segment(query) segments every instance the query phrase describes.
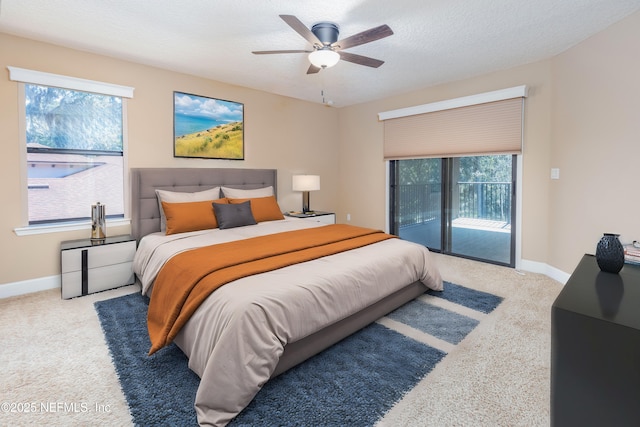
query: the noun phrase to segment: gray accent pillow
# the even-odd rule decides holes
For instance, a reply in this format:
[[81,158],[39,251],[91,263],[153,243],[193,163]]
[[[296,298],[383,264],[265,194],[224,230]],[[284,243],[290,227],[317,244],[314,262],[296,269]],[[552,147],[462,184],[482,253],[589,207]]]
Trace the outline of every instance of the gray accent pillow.
[[212,204],[214,209],[219,228],[224,229],[258,224],[252,214],[250,201],[237,204],[222,204],[214,203]]

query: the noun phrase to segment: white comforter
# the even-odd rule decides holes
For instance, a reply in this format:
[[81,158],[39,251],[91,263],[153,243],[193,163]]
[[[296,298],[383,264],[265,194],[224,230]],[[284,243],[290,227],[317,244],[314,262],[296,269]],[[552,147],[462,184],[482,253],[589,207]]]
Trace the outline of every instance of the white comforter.
[[[417,280],[434,290],[442,290],[442,280],[426,249],[422,246],[398,239],[390,239],[365,247],[237,280],[218,289],[200,306],[174,340],[189,358],[189,367],[201,377],[195,404],[199,425],[225,425],[248,404],[273,372],[286,344],[297,341],[366,307]],[[295,229],[324,226],[318,223],[295,219],[260,223],[256,225],[224,230],[219,229],[168,236],[157,233],[142,238],[134,262],[134,269],[142,283],[142,293],[150,294],[153,281],[163,265],[171,256],[188,249],[250,237]]]

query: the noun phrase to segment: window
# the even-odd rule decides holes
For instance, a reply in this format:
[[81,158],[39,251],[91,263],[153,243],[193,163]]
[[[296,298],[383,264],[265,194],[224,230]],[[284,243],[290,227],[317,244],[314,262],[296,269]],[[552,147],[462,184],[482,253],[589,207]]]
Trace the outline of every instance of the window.
[[9,67],[11,79],[21,82],[20,98],[23,117],[26,158],[26,222],[31,226],[46,224],[50,225],[90,220],[91,205],[100,202],[106,206],[107,218],[124,218],[125,208],[124,202],[126,122],[126,98],[132,96],[132,89],[108,84]]
[[44,86],[27,84],[25,88],[25,106],[28,192],[28,217],[30,225],[62,221],[76,221],[90,218],[90,206],[99,201],[107,207],[107,217],[124,217],[123,152],[123,130],[122,99],[118,97]]

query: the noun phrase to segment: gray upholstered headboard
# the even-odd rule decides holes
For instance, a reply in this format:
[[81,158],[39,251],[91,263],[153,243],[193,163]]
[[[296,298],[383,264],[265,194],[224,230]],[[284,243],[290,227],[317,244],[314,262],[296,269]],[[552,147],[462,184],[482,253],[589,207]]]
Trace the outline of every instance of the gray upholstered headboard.
[[132,168],[130,173],[131,185],[131,234],[138,240],[149,233],[160,231],[160,213],[155,190],[159,189],[180,192],[191,192],[202,191],[217,186],[222,186],[234,188],[253,189],[269,186],[274,186],[274,194],[277,194],[277,170],[273,169],[206,168]]

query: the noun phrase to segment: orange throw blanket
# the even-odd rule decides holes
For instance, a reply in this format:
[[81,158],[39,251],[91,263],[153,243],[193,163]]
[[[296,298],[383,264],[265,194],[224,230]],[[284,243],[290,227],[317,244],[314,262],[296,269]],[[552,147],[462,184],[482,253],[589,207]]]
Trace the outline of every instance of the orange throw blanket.
[[155,281],[148,311],[148,330],[152,345],[149,355],[171,343],[180,330],[199,306],[215,289],[234,280],[357,248],[395,237],[378,230],[340,224],[315,228],[285,232],[199,248],[177,254],[163,266]]

